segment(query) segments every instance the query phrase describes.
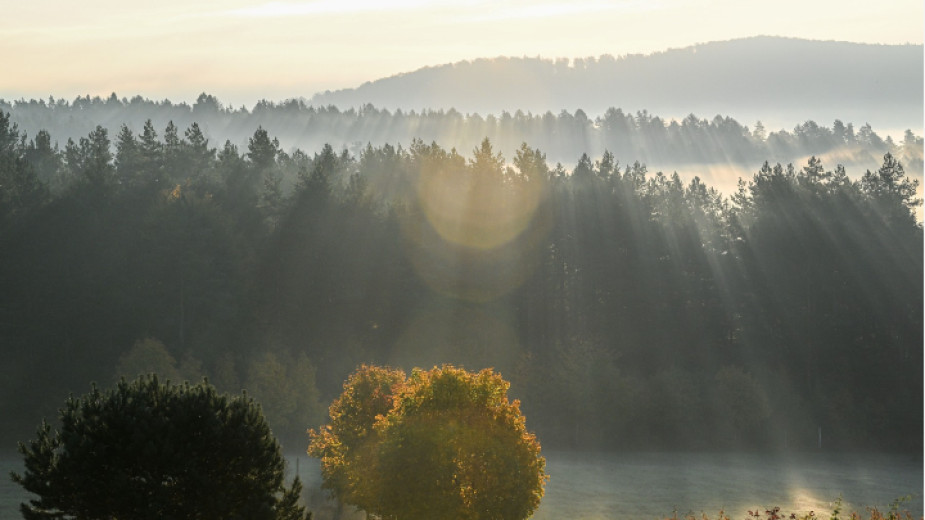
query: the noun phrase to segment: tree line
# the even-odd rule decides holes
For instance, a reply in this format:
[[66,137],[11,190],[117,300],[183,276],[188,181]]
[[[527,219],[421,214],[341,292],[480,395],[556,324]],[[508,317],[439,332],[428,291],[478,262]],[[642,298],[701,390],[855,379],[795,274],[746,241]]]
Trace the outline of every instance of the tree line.
[[53,132],[63,145],[68,138],[77,141],[100,124],[114,136],[123,122],[137,129],[150,119],[159,130],[172,121],[183,129],[196,122],[204,134],[219,142],[229,140],[240,147],[246,144],[254,129],[261,126],[280,140],[285,151],[296,147],[320,149],[325,142],[358,156],[367,142],[377,146],[409,142],[416,138],[468,151],[488,137],[496,148],[510,158],[523,141],[544,151],[551,162],[572,162],[584,152],[597,158],[605,151],[649,164],[672,165],[726,163],[752,167],[766,160],[786,163],[797,157],[831,154],[844,164],[873,165],[887,152],[900,159],[908,170],[921,173],[923,140],[909,129],[901,137],[881,136],[869,125],[835,120],[830,127],[810,120],[788,129],[767,128],[759,120],[750,127],[728,116],[700,117],[692,113],[679,120],[659,116],[644,110],[632,112],[613,106],[592,117],[583,110],[535,113],[520,110],[495,114],[463,113],[454,109],[390,110],[368,104],[343,110],[331,105],[312,105],[296,98],[280,102],[261,100],[251,108],[225,106],[216,98],[203,92],[193,104],[149,100],[141,97],[120,98],[114,93],[107,98],[85,96],[69,101],[63,99],[0,101],[0,109],[9,113],[22,129],[35,136],[42,129]]
[[369,144],[355,152],[324,146],[316,153],[285,150],[262,126],[239,148],[230,141],[215,147],[198,124],[124,126],[112,137],[103,125],[57,150],[48,131],[27,135],[0,111],[0,336],[5,358],[0,368],[0,411],[8,420],[4,435],[19,441],[69,393],[151,368],[181,380],[207,376],[219,389],[236,393],[245,387],[260,403],[285,448],[303,450],[306,429],[325,422],[321,404],[339,394],[345,377],[366,362],[409,369],[451,363],[473,370],[492,366],[508,380],[537,436],[547,447],[612,449],[815,448],[821,426],[827,448],[918,450],[922,433],[922,228],[914,216],[917,186],[894,156],[885,153],[881,168],[853,177],[812,157],[805,166],[766,163],[727,197],[697,179],[649,172],[641,161],[622,165],[613,153],[581,155],[574,167],[551,166],[542,150],[522,143],[508,159],[485,138],[468,155],[417,139],[404,146]]

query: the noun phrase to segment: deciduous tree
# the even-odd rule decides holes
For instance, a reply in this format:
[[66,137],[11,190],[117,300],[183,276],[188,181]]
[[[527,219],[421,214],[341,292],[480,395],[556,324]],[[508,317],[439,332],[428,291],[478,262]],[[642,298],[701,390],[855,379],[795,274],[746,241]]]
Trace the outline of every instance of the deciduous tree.
[[370,466],[378,441],[378,434],[373,427],[378,418],[387,415],[393,407],[394,394],[405,379],[404,372],[381,367],[363,365],[344,384],[344,391],[330,406],[331,423],[318,430],[310,432],[312,440],[307,453],[320,459],[322,464],[323,487],[328,490],[341,502],[369,511],[375,511],[377,501],[374,493],[370,493]]
[[[400,374],[366,367],[345,386],[345,393],[332,409],[332,419],[339,424],[314,435],[310,453],[316,456],[334,455],[338,445],[352,462],[363,461],[363,478],[359,479],[355,466],[348,472],[326,471],[324,476],[340,479],[326,485],[349,490],[340,498],[383,518],[408,520],[461,519],[525,519],[535,511],[543,494],[546,478],[545,463],[535,436],[527,432],[518,402],[507,399],[508,383],[488,368],[475,374],[449,365],[427,371],[416,369],[405,382],[389,384]],[[358,412],[345,423],[342,415],[333,416],[357,397],[364,397],[349,411]],[[323,460],[323,467],[336,469],[340,461],[333,457]],[[363,438],[367,439],[362,450],[347,448]],[[388,406],[389,400],[393,403],[387,413],[372,415]]]

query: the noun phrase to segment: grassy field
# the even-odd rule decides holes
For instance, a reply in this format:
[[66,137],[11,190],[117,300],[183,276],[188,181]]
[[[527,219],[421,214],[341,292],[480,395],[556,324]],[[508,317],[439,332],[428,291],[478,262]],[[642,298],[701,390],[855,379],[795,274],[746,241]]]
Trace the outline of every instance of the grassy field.
[[[858,511],[864,517],[867,507],[875,507],[884,513],[894,500],[907,494],[914,497],[902,505],[917,518],[923,518],[923,464],[921,455],[845,454],[799,454],[786,457],[750,454],[661,453],[630,454],[550,452],[546,454],[551,478],[535,520],[591,520],[606,519],[649,520],[669,518],[676,510],[679,516],[705,513],[713,519],[722,508],[732,520],[747,520],[749,511],[777,506],[788,516],[791,512],[802,514],[814,511],[817,518],[827,518],[833,501],[843,496],[842,512]],[[334,506],[319,489],[320,479],[318,462],[303,455],[289,457],[290,474],[297,468],[305,486],[305,499],[318,520],[326,520],[333,516]],[[14,456],[0,457],[0,470],[4,476],[0,483],[0,519],[19,518],[18,503],[28,497],[7,478],[9,471],[20,469],[20,461]]]
[[865,512],[865,507],[876,507],[883,511],[898,497],[911,494],[919,495],[905,504],[917,518],[922,516],[923,461],[920,456],[803,454],[790,457],[741,454],[664,453],[652,454],[580,454],[548,453],[550,480],[544,500],[535,516],[535,520],[584,519],[652,519],[669,517],[675,509],[681,515],[690,512],[714,517],[722,508],[734,520],[746,519],[748,511],[778,506],[785,512],[828,514],[831,503],[840,496],[844,497],[843,511]]

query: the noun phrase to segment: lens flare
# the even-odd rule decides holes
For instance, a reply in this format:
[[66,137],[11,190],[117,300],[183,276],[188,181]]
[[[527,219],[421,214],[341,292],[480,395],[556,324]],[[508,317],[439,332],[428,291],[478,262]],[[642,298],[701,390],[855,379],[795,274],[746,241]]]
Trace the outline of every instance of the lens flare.
[[536,211],[544,192],[544,183],[516,178],[494,177],[471,174],[450,173],[443,171],[422,171],[419,179],[417,193],[419,203],[429,222],[445,241],[477,249],[496,248],[513,240],[526,229]]
[[419,277],[435,292],[472,302],[490,302],[518,287],[531,276],[540,257],[539,252],[552,223],[546,192],[545,179],[528,179],[508,170],[508,175],[486,176],[468,170],[451,172],[423,169],[417,181],[416,198],[411,209],[405,213],[402,223],[406,251]]
[[541,260],[539,251],[552,224],[548,208],[542,207],[527,226],[516,238],[501,245],[490,248],[472,247],[447,240],[431,224],[431,220],[421,213],[407,215],[402,224],[406,252],[418,276],[436,293],[472,302],[488,302],[498,299],[523,284],[535,271],[537,262]]

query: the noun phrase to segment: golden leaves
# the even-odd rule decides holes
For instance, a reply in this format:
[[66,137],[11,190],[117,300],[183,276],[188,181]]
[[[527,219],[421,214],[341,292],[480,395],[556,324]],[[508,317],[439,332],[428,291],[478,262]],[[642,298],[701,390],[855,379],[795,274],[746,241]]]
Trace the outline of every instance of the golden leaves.
[[428,370],[415,369],[407,379],[402,372],[380,367],[363,366],[344,384],[344,392],[331,406],[332,424],[317,432],[313,431],[309,454],[321,458],[325,485],[342,501],[383,517],[400,517],[404,519],[458,519],[487,517],[519,520],[528,517],[538,506],[547,477],[538,439],[526,430],[518,401],[507,400],[509,383],[491,369],[474,372],[446,365]]

